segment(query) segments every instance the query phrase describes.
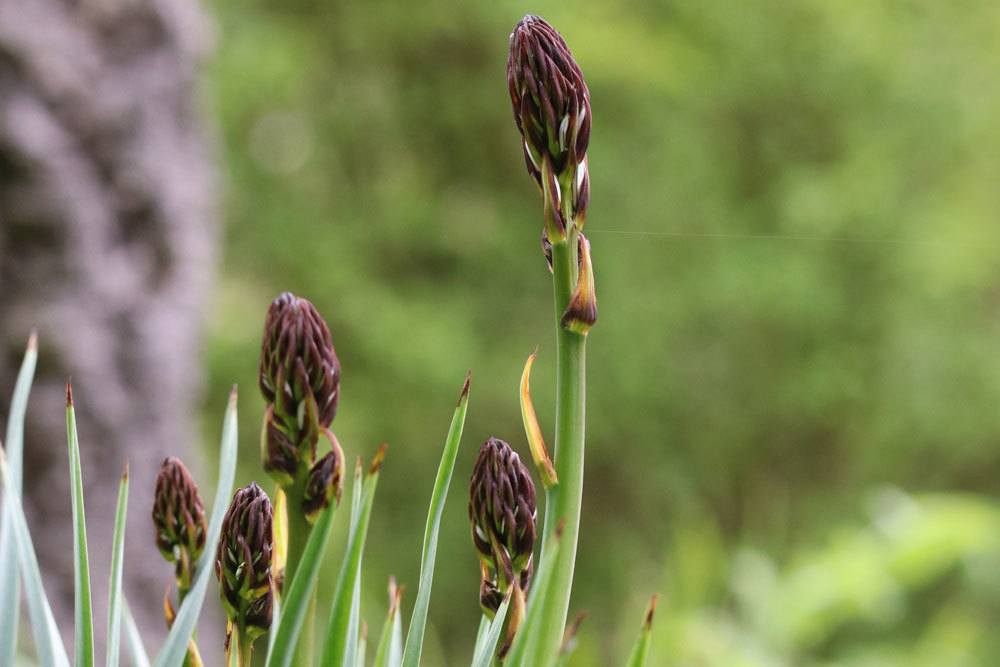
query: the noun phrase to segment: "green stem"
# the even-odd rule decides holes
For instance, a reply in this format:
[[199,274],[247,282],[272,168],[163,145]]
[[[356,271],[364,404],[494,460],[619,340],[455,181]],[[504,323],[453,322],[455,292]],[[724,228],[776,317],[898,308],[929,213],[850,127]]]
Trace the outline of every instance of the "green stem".
[[545,609],[539,644],[545,658],[536,664],[551,664],[558,652],[568,613],[571,594],[580,522],[584,469],[585,422],[585,352],[586,336],[563,328],[561,319],[576,284],[578,232],[572,230],[565,241],[552,244],[553,275],[557,334],[557,391],[554,463],[559,483],[548,490],[545,510],[542,553],[560,522],[564,522],[562,541],[548,589],[540,599]]
[[[303,554],[312,527],[306,519],[302,507],[308,471],[306,466],[300,465],[302,472],[291,487],[286,488],[288,536],[288,544],[283,587],[283,595],[287,595]],[[311,599],[292,663],[296,667],[313,667],[313,646],[316,609],[315,590],[310,593]]]

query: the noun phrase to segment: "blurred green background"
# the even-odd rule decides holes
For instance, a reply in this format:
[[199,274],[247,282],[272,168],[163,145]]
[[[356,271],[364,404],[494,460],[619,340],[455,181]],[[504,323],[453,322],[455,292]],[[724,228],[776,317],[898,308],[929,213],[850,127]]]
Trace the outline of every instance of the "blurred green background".
[[457,665],[468,661],[478,619],[477,568],[465,515],[465,490],[478,443],[494,434],[526,452],[515,387],[526,355],[540,345],[533,384],[536,406],[551,439],[554,347],[550,281],[539,249],[540,203],[522,162],[504,80],[507,35],[524,12],[540,13],[563,31],[589,81],[595,118],[590,153],[593,195],[589,218],[601,317],[590,337],[587,487],[573,608],[588,611],[574,665],[620,665],[651,592],[663,593],[654,639],[654,665],[783,666],[1000,665],[1000,509],[994,499],[1000,474],[1000,85],[1000,6],[992,0],[751,1],[466,3],[430,1],[214,0],[219,42],[204,85],[223,142],[227,205],[226,252],[206,351],[211,375],[204,425],[206,443],[215,443],[227,386],[237,380],[242,388],[242,479],[260,478],[256,437],[263,406],[254,384],[262,316],[275,294],[288,289],[312,299],[330,322],[343,370],[342,404],[334,428],[349,455],[370,456],[381,441],[391,443],[366,550],[365,616],[375,629],[382,623],[385,581],[393,573],[415,593],[425,509],[454,400],[468,367],[474,374],[470,414],[441,537],[426,664]]

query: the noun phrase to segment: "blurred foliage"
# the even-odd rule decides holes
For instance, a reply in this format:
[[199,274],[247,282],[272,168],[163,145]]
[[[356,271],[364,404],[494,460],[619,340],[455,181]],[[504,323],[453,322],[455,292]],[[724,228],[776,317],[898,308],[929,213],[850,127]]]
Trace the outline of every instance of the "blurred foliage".
[[588,225],[595,261],[601,317],[590,338],[588,476],[574,606],[589,610],[574,665],[615,665],[627,651],[649,592],[665,594],[652,648],[656,665],[990,665],[1000,663],[997,510],[990,498],[1000,477],[1000,224],[1000,88],[995,84],[1000,41],[1000,5],[990,0],[943,3],[926,0],[548,2],[325,2],[317,0],[214,0],[219,40],[206,85],[224,146],[227,193],[226,257],[207,348],[211,379],[205,433],[213,443],[229,382],[242,387],[243,477],[260,477],[256,439],[262,407],[254,381],[261,322],[269,300],[286,288],[311,298],[329,320],[344,369],[343,400],[334,428],[348,453],[370,455],[381,440],[391,444],[371,527],[365,576],[369,621],[382,616],[386,577],[416,583],[425,506],[454,400],[467,367],[474,372],[468,427],[444,521],[426,657],[428,665],[459,665],[470,653],[477,620],[477,572],[465,514],[466,480],[479,442],[494,433],[525,451],[516,395],[520,366],[537,343],[541,348],[532,388],[543,424],[552,421],[553,355],[551,287],[538,244],[541,205],[523,166],[504,85],[508,30],[525,11],[543,14],[565,34],[590,82],[595,119],[590,152],[593,196]]

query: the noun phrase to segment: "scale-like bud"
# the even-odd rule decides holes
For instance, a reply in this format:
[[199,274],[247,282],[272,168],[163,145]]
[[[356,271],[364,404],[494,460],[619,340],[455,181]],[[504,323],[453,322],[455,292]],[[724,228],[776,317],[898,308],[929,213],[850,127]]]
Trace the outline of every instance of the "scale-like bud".
[[171,457],[164,460],[156,480],[152,517],[156,533],[156,543],[165,560],[176,564],[178,578],[189,582],[192,568],[204,549],[206,537],[206,522],[203,505],[196,484],[180,459]]
[[591,115],[589,91],[581,71],[562,36],[549,24],[538,16],[527,15],[516,25],[510,37],[510,49],[507,67],[507,78],[515,122],[520,133],[528,171],[542,190],[546,200],[546,226],[554,237],[561,238],[566,228],[565,216],[570,215],[578,226],[582,227],[589,198],[589,178],[586,157],[591,127]]
[[527,468],[509,445],[500,439],[490,438],[482,446],[473,470],[470,485],[469,515],[472,526],[472,538],[483,565],[483,582],[480,593],[482,603],[491,607],[515,583],[525,592],[530,582],[533,552],[536,536],[536,498],[535,487]]
[[342,490],[344,464],[342,451],[338,448],[334,449],[316,462],[311,469],[308,476],[304,493],[302,509],[308,521],[313,524],[321,511],[333,501],[339,503]]
[[236,629],[252,640],[267,630],[271,623],[273,599],[272,562],[273,540],[273,513],[271,503],[266,493],[254,482],[236,492],[224,518],[216,556],[215,571],[219,580],[222,604],[229,620]]
[[581,232],[578,236],[579,252],[579,263],[577,283],[570,300],[561,319],[562,326],[579,334],[586,335],[597,320],[597,304],[590,245],[589,241]]
[[296,474],[300,461],[312,466],[317,440],[330,425],[335,415],[339,397],[340,368],[328,326],[310,301],[285,292],[273,301],[268,311],[265,324],[259,370],[259,386],[268,405],[261,437],[263,467],[282,484],[288,484]]

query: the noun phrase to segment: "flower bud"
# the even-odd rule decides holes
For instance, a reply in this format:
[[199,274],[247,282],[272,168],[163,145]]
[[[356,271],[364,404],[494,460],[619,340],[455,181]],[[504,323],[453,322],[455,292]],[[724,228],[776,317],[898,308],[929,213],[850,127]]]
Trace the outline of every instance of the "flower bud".
[[472,524],[472,539],[481,559],[483,574],[480,596],[484,603],[489,600],[491,604],[496,601],[495,589],[504,595],[515,582],[525,592],[530,582],[533,552],[536,535],[536,497],[534,484],[526,467],[506,442],[496,438],[489,438],[482,446],[474,468],[470,483],[469,517]]
[[329,506],[331,500],[339,503],[342,491],[343,475],[343,455],[339,448],[335,448],[316,462],[311,469],[307,478],[302,507],[308,521],[313,524],[322,510]]
[[254,482],[236,492],[224,518],[216,556],[215,571],[220,583],[222,605],[231,624],[240,632],[252,640],[267,630],[271,622],[273,599],[272,583],[273,515],[271,503],[266,493]]
[[339,397],[340,368],[328,326],[310,301],[285,292],[271,304],[266,317],[259,368],[259,386],[268,406],[261,437],[264,468],[282,484],[288,484],[297,472],[300,460],[310,466],[315,458],[316,443],[323,430],[328,428],[335,415]]
[[575,61],[565,41],[554,28],[540,17],[527,15],[516,25],[510,37],[510,49],[507,67],[507,78],[515,122],[522,137],[522,145],[528,170],[545,195],[547,226],[560,239],[565,232],[565,216],[571,216],[578,226],[582,226],[589,197],[589,177],[586,158],[591,126],[591,114],[589,92],[581,70]]
[[156,480],[152,517],[156,532],[156,543],[165,560],[176,564],[178,578],[190,583],[191,570],[204,549],[206,537],[206,523],[203,505],[196,484],[180,459],[171,457],[164,460]]

